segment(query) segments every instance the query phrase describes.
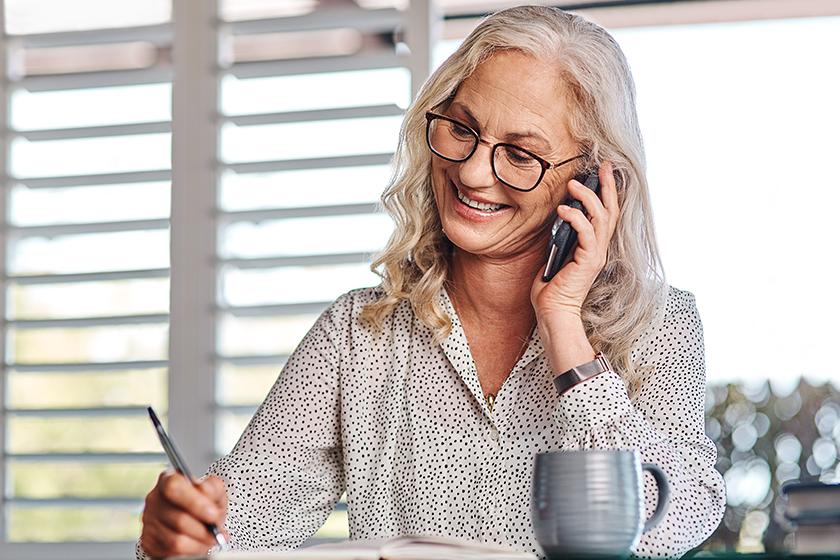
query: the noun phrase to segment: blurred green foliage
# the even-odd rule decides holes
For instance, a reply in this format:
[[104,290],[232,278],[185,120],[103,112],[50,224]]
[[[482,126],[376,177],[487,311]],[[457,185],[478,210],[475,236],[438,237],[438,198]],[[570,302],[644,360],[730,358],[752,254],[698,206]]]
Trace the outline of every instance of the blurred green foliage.
[[13,370],[6,372],[7,392],[7,406],[12,409],[70,408],[80,408],[110,406],[143,406],[153,402],[157,408],[163,410],[167,409],[167,368],[133,370],[80,372],[69,375],[65,372],[21,372]]
[[8,466],[9,477],[13,484],[14,497],[32,499],[81,498],[137,498],[139,502],[154,485],[159,475],[166,467],[166,463],[118,463],[42,462],[33,463],[22,461],[12,461]]
[[35,508],[12,506],[8,508],[7,519],[7,541],[12,542],[81,542],[85,541],[100,542],[133,541],[137,539],[140,533],[139,506],[120,507],[104,505],[105,506],[63,507],[42,506]]
[[139,360],[165,360],[168,356],[168,324],[140,324],[95,327],[15,329],[8,332],[8,346],[13,351],[14,361],[18,364],[51,364],[130,361]]
[[142,416],[122,417],[43,417],[13,416],[7,419],[7,447],[10,452],[18,454],[65,453],[122,453],[143,452],[160,453],[160,445],[147,417]]

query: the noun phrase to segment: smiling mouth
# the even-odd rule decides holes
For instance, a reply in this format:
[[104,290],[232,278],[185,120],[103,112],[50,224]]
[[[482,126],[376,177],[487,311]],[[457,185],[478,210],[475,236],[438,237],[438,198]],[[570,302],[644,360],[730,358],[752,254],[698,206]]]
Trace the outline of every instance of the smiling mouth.
[[491,213],[499,210],[505,205],[501,204],[497,204],[485,203],[474,201],[465,196],[461,191],[456,189],[458,198],[461,202],[470,207],[486,213]]

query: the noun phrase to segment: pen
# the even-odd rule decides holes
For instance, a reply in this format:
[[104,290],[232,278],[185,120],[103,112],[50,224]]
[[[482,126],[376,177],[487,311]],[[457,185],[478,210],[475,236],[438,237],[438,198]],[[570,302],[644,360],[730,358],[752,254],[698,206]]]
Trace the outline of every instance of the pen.
[[[193,486],[198,486],[182,458],[164,429],[157,416],[151,407],[148,407],[148,412],[156,430],[161,443],[173,467],[190,481]],[[229,544],[224,536],[213,523],[204,523],[209,532],[211,532],[222,550],[229,550]]]

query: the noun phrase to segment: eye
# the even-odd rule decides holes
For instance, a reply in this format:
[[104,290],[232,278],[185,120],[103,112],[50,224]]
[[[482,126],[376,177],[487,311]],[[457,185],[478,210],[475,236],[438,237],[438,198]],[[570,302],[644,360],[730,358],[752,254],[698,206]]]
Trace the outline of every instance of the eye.
[[460,123],[452,121],[447,121],[450,125],[451,130],[454,136],[466,140],[472,140],[476,137],[472,130],[468,127]]
[[517,167],[530,167],[538,162],[529,154],[523,150],[515,146],[509,145],[502,145],[500,147],[506,161],[510,164]]

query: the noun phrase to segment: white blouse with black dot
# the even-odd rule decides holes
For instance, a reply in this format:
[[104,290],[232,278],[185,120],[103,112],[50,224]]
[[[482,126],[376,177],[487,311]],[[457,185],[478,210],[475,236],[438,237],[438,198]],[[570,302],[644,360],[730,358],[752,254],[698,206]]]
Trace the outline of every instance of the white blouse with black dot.
[[[442,535],[496,543],[541,554],[531,525],[530,498],[533,461],[536,453],[564,449],[638,449],[644,462],[659,464],[669,476],[671,495],[666,517],[642,538],[634,553],[642,557],[675,557],[700,544],[717,526],[724,512],[725,495],[722,477],[715,469],[716,448],[704,433],[705,367],[702,328],[691,293],[670,289],[663,322],[634,353],[637,363],[654,367],[633,403],[618,375],[610,371],[589,379],[558,396],[538,331],[500,390],[491,413],[486,406],[465,334],[445,290],[439,299],[454,325],[449,337],[433,347],[432,332],[417,319],[407,301],[395,309],[378,335],[358,320],[363,306],[375,299],[377,292],[372,288],[353,291],[339,298],[320,318],[285,365],[277,381],[232,452],[212,465],[209,471],[224,479],[230,501],[226,525],[236,549],[282,549],[296,547],[320,527],[345,490],[351,539],[375,539],[409,534]],[[654,508],[657,494],[653,478],[645,473],[648,516]]]

